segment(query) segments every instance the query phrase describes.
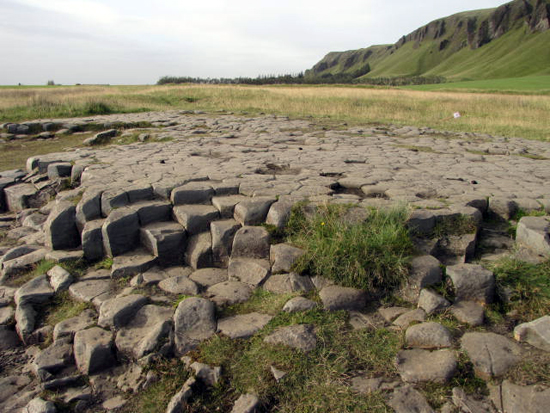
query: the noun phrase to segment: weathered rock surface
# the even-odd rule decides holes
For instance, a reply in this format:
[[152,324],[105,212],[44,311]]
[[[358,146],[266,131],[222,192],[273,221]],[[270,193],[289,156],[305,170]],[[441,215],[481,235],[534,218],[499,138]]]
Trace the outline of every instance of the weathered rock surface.
[[196,383],[195,377],[190,377],[184,384],[178,393],[175,394],[171,399],[166,409],[166,413],[183,413],[188,400],[190,399],[193,393],[193,387]]
[[423,395],[411,386],[404,386],[397,389],[392,393],[388,402],[389,406],[393,408],[396,413],[435,413],[435,411],[428,403]]
[[203,268],[195,271],[189,275],[189,279],[193,281],[202,287],[207,288],[211,286],[228,280],[228,274],[226,269],[210,268]]
[[271,268],[269,261],[264,259],[247,259],[241,258],[239,259],[232,259],[229,264],[227,272],[230,280],[239,281],[254,287],[259,285],[269,276]]
[[98,327],[94,327],[89,329],[80,331],[75,334],[74,341],[74,355],[77,367],[81,373],[88,375],[98,372],[113,366],[116,362],[112,347],[112,334]]
[[465,333],[461,340],[462,349],[466,351],[474,366],[475,374],[479,377],[486,380],[504,375],[509,369],[517,364],[520,360],[521,352],[521,348],[511,340],[503,336],[493,333]]
[[424,255],[419,257],[415,257],[411,262],[411,268],[408,280],[400,292],[402,296],[409,301],[416,303],[418,299],[420,292],[427,287],[441,282],[442,278],[441,262],[431,255]]
[[550,316],[545,316],[531,322],[518,325],[514,330],[514,338],[520,342],[526,342],[533,346],[545,351],[550,352]]
[[269,241],[269,234],[265,228],[261,227],[255,227],[245,226],[237,231],[233,243],[231,257],[234,258],[246,258],[269,259],[270,246]]
[[182,295],[194,295],[198,294],[199,290],[197,284],[184,275],[179,276],[167,278],[159,282],[158,287],[162,290],[166,292],[171,294]]
[[331,311],[346,310],[360,310],[364,308],[366,304],[366,294],[364,291],[352,288],[336,286],[328,286],[319,291],[319,297],[321,298],[324,308]]
[[102,227],[103,240],[104,244],[104,249],[107,255],[113,257],[123,254],[134,249],[137,245],[139,241],[139,220],[137,212],[130,208],[126,207],[122,207],[114,210],[109,214]]
[[236,401],[232,408],[231,413],[254,413],[259,404],[259,400],[257,396],[252,394],[242,394]]
[[53,337],[55,341],[62,338],[67,337],[73,338],[75,333],[79,331],[83,330],[93,325],[97,322],[97,318],[96,313],[92,310],[89,309],[84,311],[79,315],[62,321],[55,325],[53,332]]
[[101,327],[118,329],[124,326],[133,318],[137,311],[147,303],[147,298],[141,295],[136,294],[132,294],[124,297],[115,298],[104,301],[101,305],[99,313],[98,324]]
[[252,293],[252,290],[249,285],[236,281],[226,281],[209,287],[206,292],[206,296],[208,297],[219,306],[236,304],[247,301],[250,297]]
[[295,292],[307,292],[313,290],[315,287],[308,276],[302,276],[295,273],[291,273],[289,274],[279,274],[271,275],[264,284],[263,288],[268,291],[278,294],[283,294]]
[[239,222],[242,225],[258,225],[264,222],[268,213],[270,207],[276,200],[275,198],[267,197],[255,197],[244,200],[235,206],[234,214],[235,220]]
[[264,327],[273,317],[269,315],[257,313],[248,313],[250,314],[238,315],[218,320],[218,331],[227,336],[234,339],[237,338],[248,338]]
[[397,369],[403,381],[410,383],[432,382],[443,383],[447,382],[455,375],[457,367],[457,361],[453,352],[449,350],[441,350],[431,351],[417,349],[411,350],[403,350],[399,352],[396,358],[396,363]]
[[451,279],[455,288],[457,300],[466,300],[475,301],[485,305],[493,302],[495,290],[495,278],[493,273],[478,265],[466,264],[460,264],[447,267],[447,274]]
[[285,327],[280,327],[264,339],[266,343],[274,345],[281,345],[300,350],[307,353],[315,348],[317,344],[317,340],[313,325],[296,325]]
[[215,317],[215,310],[214,303],[206,299],[191,297],[180,302],[174,314],[175,346],[175,350],[177,354],[182,355],[195,348],[202,341],[207,339],[215,334],[217,325]]
[[410,347],[429,349],[434,349],[451,347],[452,343],[452,337],[448,329],[440,324],[433,322],[427,322],[425,323],[417,324],[412,326],[407,329],[405,336],[406,343]]
[[550,223],[547,217],[524,217],[520,219],[517,227],[516,236],[516,242],[525,247],[542,256],[550,256]]
[[303,297],[295,297],[286,302],[282,310],[286,312],[293,312],[308,311],[317,308],[318,304],[314,301],[307,299]]
[[231,219],[229,220],[225,220],[212,222],[210,226],[212,239],[212,255],[213,263],[220,266],[225,267],[227,266],[231,255],[233,241],[234,237],[240,226],[236,221]]
[[466,323],[472,326],[478,326],[483,325],[485,320],[485,316],[483,307],[479,304],[475,302],[471,301],[458,301],[453,304],[450,308],[451,313],[461,322]]
[[432,291],[427,289],[423,289],[420,293],[418,300],[418,307],[423,309],[428,315],[436,312],[444,310],[450,306],[450,302],[440,295]]
[[71,274],[63,268],[59,266],[56,266],[46,273],[49,277],[50,284],[56,293],[62,291],[67,290],[72,283],[73,282],[73,278]]
[[55,205],[44,224],[46,241],[46,245],[52,249],[56,250],[69,249],[78,247],[81,241],[76,224],[76,208],[72,203],[64,201],[66,202],[60,202]]
[[490,386],[491,393],[490,397],[494,404],[500,412],[507,413],[517,412],[528,413],[545,413],[550,402],[550,389],[535,385],[527,386],[522,386],[514,384],[506,380],[499,386]]
[[276,274],[279,273],[287,273],[291,272],[295,263],[301,256],[305,254],[305,251],[287,244],[279,244],[271,246],[270,255],[270,260],[272,264],[272,273]]
[[145,305],[138,310],[133,318],[127,325],[119,330],[116,336],[115,343],[119,352],[132,359],[137,360],[149,354],[160,350],[165,341],[169,338],[172,326],[172,317],[174,312],[172,308],[152,305]]

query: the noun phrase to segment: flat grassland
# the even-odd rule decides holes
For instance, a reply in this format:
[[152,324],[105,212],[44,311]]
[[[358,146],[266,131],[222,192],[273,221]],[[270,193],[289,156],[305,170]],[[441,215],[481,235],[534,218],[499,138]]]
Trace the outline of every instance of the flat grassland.
[[[308,117],[354,124],[365,124],[378,123],[430,127],[441,130],[465,132],[474,132],[547,141],[550,137],[550,95],[536,94],[536,87],[530,90],[517,88],[515,94],[499,93],[480,93],[452,91],[444,92],[348,86],[257,86],[213,85],[168,85],[164,86],[64,86],[30,88],[0,87],[0,122],[17,122],[35,119],[83,116],[114,113],[181,109],[186,110],[229,111],[238,114],[246,113],[252,115],[263,113],[275,114],[301,118]],[[457,120],[453,118],[454,112],[460,112],[463,116]]]

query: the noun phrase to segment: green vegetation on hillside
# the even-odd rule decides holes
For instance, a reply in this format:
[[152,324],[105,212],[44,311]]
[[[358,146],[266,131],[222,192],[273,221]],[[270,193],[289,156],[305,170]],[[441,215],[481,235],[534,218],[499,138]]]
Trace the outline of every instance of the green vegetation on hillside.
[[423,91],[440,91],[445,92],[449,91],[472,92],[497,93],[549,95],[550,95],[550,75],[546,76],[534,76],[513,78],[493,79],[445,83],[441,84],[420,85],[408,86],[403,86],[404,89]]
[[393,45],[372,46],[368,48],[343,52],[332,52],[328,54],[310,70],[306,72],[306,76],[340,75],[354,72],[368,64],[371,70],[357,80],[368,81],[369,78],[390,77],[437,76],[458,80],[470,80],[550,75],[550,54],[547,49],[550,42],[550,34],[548,18],[549,3],[534,0],[524,1],[516,0],[496,8],[462,13],[436,20],[406,36]]

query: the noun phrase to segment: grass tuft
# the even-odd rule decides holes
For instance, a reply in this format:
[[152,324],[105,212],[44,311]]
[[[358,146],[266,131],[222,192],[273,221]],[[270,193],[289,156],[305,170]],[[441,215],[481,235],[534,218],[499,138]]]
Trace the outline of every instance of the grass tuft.
[[387,210],[370,210],[368,216],[364,222],[357,224],[348,223],[345,216],[350,206],[340,205],[328,205],[320,206],[311,214],[310,207],[302,204],[294,208],[288,225],[288,241],[307,252],[297,263],[296,270],[300,272],[323,276],[345,286],[369,290],[378,289],[389,290],[397,286],[407,277],[409,258],[414,249],[405,223],[408,217],[407,209],[400,207]]
[[550,279],[550,260],[540,264],[532,264],[508,257],[486,265],[490,270],[494,272],[497,283],[497,290],[499,297],[499,302],[493,305],[493,309],[503,314],[514,313],[518,322],[528,322],[546,315],[550,314],[550,284],[548,280]]

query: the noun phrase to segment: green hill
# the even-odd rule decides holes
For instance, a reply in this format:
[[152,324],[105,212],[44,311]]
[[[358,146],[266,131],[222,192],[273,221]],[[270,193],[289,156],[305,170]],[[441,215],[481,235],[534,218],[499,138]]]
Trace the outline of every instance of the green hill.
[[357,50],[329,53],[311,69],[306,72],[306,76],[324,76],[340,74],[349,74],[356,78],[365,78],[427,76],[442,76],[455,80],[470,80],[550,75],[550,0],[516,0],[494,9],[487,9],[461,13],[434,21],[401,38],[398,42],[392,45],[379,45]]

